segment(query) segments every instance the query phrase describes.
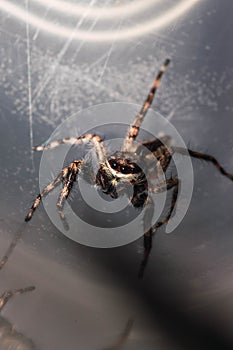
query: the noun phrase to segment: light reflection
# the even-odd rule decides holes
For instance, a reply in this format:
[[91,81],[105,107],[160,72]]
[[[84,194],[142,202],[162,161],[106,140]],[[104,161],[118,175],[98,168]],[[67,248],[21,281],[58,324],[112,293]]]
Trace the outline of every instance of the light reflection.
[[[24,9],[5,0],[0,0],[0,9],[23,21],[27,22],[31,25],[44,31],[50,34],[65,38],[69,38],[91,42],[108,42],[114,40],[122,41],[142,36],[165,26],[172,22],[201,0],[183,0],[171,8],[161,15],[145,22],[141,23],[115,31],[113,30],[92,31],[92,32],[76,28],[72,28],[65,26],[56,24],[39,17],[32,13],[29,13]],[[87,7],[87,16],[89,11]]]
[[135,0],[127,4],[119,6],[102,7],[93,7],[83,6],[79,4],[73,3],[68,3],[67,1],[55,0],[39,0],[31,0],[34,2],[38,3],[42,5],[48,6],[55,11],[65,13],[71,15],[83,16],[83,14],[88,10],[87,17],[94,19],[98,16],[101,20],[105,19],[109,20],[115,18],[125,16],[131,16],[144,11],[155,4],[160,2],[163,0]]

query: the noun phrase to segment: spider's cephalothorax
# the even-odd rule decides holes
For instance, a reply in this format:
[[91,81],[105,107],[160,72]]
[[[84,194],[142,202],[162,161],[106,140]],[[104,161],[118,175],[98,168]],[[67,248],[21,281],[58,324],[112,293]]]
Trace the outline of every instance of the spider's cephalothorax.
[[148,185],[146,177],[142,169],[137,163],[133,154],[129,152],[116,152],[102,164],[101,164],[96,177],[96,184],[101,187],[102,191],[107,194],[108,194],[113,198],[117,198],[121,193],[125,191],[125,187],[129,184],[133,186],[133,195],[131,201],[134,207],[141,207],[145,204],[147,197]]
[[[78,145],[83,144],[92,143],[96,153],[98,164],[97,176],[94,180],[103,192],[115,198],[124,191],[128,183],[133,186],[133,194],[131,201],[134,207],[141,207],[147,203],[144,219],[144,257],[141,264],[140,275],[142,275],[147,262],[152,245],[152,237],[160,226],[168,222],[174,210],[178,196],[179,180],[177,177],[167,179],[166,172],[174,153],[178,153],[184,156],[189,156],[210,162],[225,176],[233,181],[233,175],[225,171],[224,169],[214,157],[206,154],[179,147],[172,146],[170,142],[168,144],[169,136],[165,136],[159,140],[156,138],[135,144],[141,125],[152,103],[162,76],[170,62],[168,58],[161,67],[148,95],[134,121],[127,133],[123,145],[122,150],[109,157],[99,135],[93,134],[86,134],[79,137],[66,138],[54,141],[48,145],[35,147],[35,150],[40,151],[48,149],[52,149],[63,144]],[[61,192],[57,202],[58,211],[65,228],[69,229],[63,211],[63,206],[70,193],[73,183],[78,176],[80,170],[88,167],[84,160],[75,160],[68,166],[63,169],[58,176],[39,193],[24,221],[29,221],[32,217],[42,198],[52,191],[59,183],[63,183]],[[153,200],[148,194],[148,188],[153,194],[172,189],[172,196],[171,205],[167,215],[154,225],[152,223]],[[138,164],[138,156],[143,156],[143,148],[148,150],[152,156],[146,157],[149,161],[146,167],[146,172]],[[165,180],[154,182],[152,181],[160,179],[161,169],[165,175]],[[150,181],[148,183],[146,178],[145,173]]]

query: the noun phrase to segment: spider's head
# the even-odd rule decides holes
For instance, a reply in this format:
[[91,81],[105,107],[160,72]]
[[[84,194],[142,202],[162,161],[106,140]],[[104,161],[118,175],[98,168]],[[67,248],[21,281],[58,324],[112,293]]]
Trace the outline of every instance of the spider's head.
[[141,168],[134,162],[128,158],[125,154],[121,154],[118,152],[110,157],[105,163],[101,165],[97,174],[96,181],[97,185],[101,186],[103,193],[110,194],[113,199],[118,197],[117,191],[117,187],[119,189],[119,184],[127,184],[131,183],[132,184],[136,183],[138,178],[142,173]]
[[138,166],[135,159],[132,159],[132,155],[125,152],[117,152],[109,158],[106,162],[106,164],[108,168],[111,173],[118,181],[121,180],[124,182],[133,182],[137,181],[138,176],[142,173],[142,169]]

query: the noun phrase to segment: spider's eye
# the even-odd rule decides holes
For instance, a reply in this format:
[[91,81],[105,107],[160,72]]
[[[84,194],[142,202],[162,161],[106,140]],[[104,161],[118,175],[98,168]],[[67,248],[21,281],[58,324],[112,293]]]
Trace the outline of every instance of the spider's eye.
[[122,174],[127,174],[131,173],[131,171],[130,167],[126,166],[122,166],[121,165],[120,170]]
[[117,162],[113,160],[110,160],[109,162],[112,169],[116,170],[118,166]]

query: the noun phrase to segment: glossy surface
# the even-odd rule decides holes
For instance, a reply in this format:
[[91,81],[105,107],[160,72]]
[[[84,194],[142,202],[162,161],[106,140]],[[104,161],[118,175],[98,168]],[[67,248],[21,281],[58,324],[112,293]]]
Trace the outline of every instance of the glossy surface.
[[[138,280],[137,275],[142,255],[142,239],[124,247],[111,249],[97,249],[84,247],[66,238],[51,224],[43,208],[39,208],[31,222],[22,226],[22,237],[8,263],[0,273],[1,290],[36,285],[36,290],[29,294],[15,297],[4,309],[1,316],[13,324],[16,330],[32,340],[37,349],[50,350],[74,349],[93,350],[106,348],[116,341],[130,318],[134,319],[133,329],[121,349],[222,349],[232,349],[233,279],[232,251],[233,245],[233,222],[232,211],[233,183],[223,177],[210,165],[193,160],[195,184],[192,202],[182,224],[170,235],[165,235],[162,228],[154,239],[152,254],[143,280]],[[32,154],[29,147],[43,143],[63,120],[79,110],[98,103],[121,101],[141,104],[145,97],[162,62],[167,56],[173,60],[164,78],[152,107],[168,117],[191,148],[213,154],[228,170],[233,172],[233,110],[232,95],[233,91],[232,6],[228,1],[209,1],[199,2],[190,10],[167,26],[143,36],[119,42],[113,36],[112,43],[93,43],[51,36],[1,12],[0,85],[0,128],[1,236],[0,254],[3,255],[11,239],[19,228],[38,190],[38,172],[41,154]],[[105,23],[96,20],[96,28],[117,28],[132,25],[146,19],[148,14],[148,9],[135,16],[130,16]],[[29,0],[29,9],[45,17],[53,12],[53,8],[37,6]],[[81,25],[91,31],[95,31],[95,20],[78,24],[74,17],[70,25]],[[165,13],[173,1],[164,1],[159,10]],[[67,17],[59,17],[57,22],[67,21]],[[150,11],[150,19],[154,12]]]

